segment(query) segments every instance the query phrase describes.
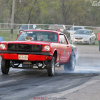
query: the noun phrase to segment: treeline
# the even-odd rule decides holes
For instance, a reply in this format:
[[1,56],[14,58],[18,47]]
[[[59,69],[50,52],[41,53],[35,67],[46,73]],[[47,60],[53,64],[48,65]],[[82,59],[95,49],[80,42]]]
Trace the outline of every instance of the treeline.
[[[84,25],[95,26],[99,26],[100,24],[100,6],[92,6],[93,2],[94,1],[86,0],[15,0],[15,10],[14,23],[21,24],[27,23],[26,24],[30,22],[32,24],[59,24],[72,25],[75,21],[75,25],[81,25],[86,26]],[[10,23],[11,21],[12,8],[12,4],[13,0],[0,0],[0,23]]]

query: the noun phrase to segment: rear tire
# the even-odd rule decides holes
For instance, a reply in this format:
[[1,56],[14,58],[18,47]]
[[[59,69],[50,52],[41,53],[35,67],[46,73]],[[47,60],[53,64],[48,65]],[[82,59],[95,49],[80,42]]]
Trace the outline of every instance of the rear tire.
[[8,74],[10,66],[10,61],[8,60],[6,60],[2,58],[1,65],[1,70],[3,74]]
[[73,51],[72,50],[70,58],[68,63],[64,64],[64,70],[67,71],[74,71],[76,63],[76,59]]
[[49,61],[48,60],[47,69],[48,76],[53,76],[55,73],[55,57],[51,57],[53,58]]

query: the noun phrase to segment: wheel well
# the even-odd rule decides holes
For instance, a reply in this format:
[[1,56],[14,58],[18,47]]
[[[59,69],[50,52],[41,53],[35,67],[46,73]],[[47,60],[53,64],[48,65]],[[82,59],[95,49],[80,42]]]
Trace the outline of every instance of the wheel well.
[[74,53],[74,57],[75,55],[73,48],[71,52],[73,52]]
[[55,58],[56,60],[57,58],[57,51],[55,51],[53,55]]

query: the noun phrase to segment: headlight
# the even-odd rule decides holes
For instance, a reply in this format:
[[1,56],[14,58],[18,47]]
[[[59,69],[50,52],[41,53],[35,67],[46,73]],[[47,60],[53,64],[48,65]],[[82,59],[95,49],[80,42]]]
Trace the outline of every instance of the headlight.
[[45,51],[50,51],[50,46],[46,45],[44,48]]
[[0,44],[0,49],[5,49],[5,45],[4,44]]

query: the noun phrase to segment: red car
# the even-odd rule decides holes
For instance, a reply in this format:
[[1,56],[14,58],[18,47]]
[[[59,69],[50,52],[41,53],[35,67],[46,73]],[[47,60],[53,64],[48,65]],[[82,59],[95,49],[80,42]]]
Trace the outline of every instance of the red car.
[[[47,30],[26,30],[19,34],[19,35],[15,41],[11,41],[7,42],[3,41],[4,42],[0,42],[0,53],[2,58],[1,65],[1,70],[3,74],[8,74],[10,67],[15,68],[27,68],[32,69],[36,68],[41,69],[47,69],[48,76],[53,76],[55,72],[55,66],[63,64],[64,65],[64,69],[65,71],[70,70],[74,70],[76,61],[76,54],[77,50],[75,46],[74,46],[69,43],[67,38],[66,35],[60,32]],[[20,65],[21,63],[22,65],[22,66]]]

